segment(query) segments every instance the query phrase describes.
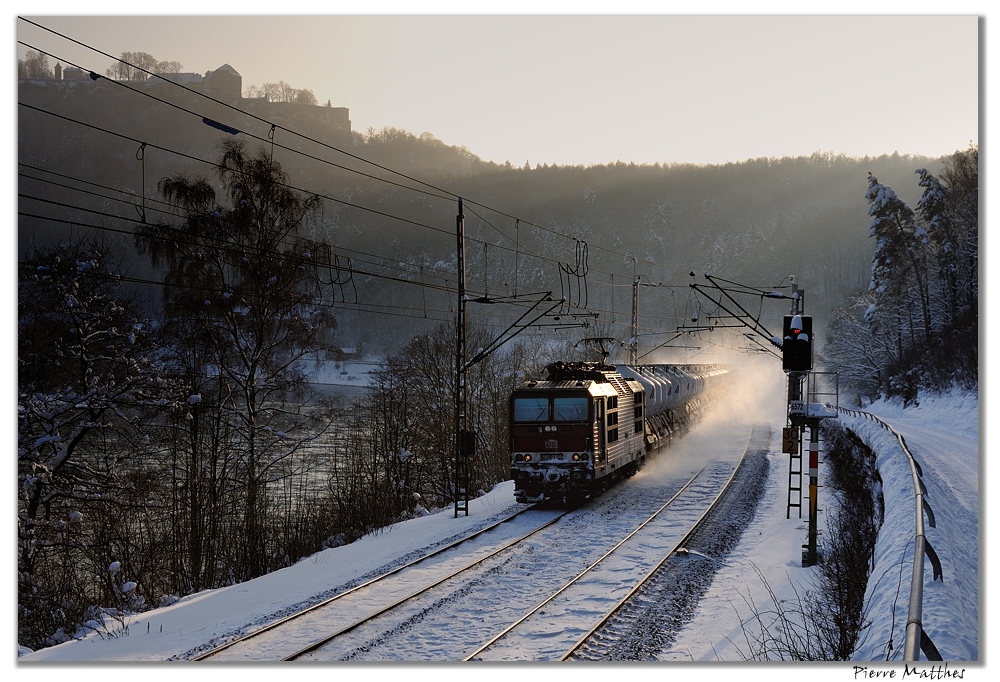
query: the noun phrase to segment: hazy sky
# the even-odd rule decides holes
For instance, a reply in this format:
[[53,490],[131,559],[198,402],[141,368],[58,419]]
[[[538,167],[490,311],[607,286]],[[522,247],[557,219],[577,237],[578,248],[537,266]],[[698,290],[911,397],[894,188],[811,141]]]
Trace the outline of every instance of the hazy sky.
[[[355,131],[392,126],[418,135],[427,131],[449,145],[462,145],[485,160],[557,164],[686,162],[707,163],[830,152],[861,156],[894,152],[945,155],[979,141],[980,16],[880,15],[608,15],[330,15],[336,11],[373,11],[373,5],[327,3],[324,16],[216,16],[124,17],[122,13],[91,16],[42,15],[21,11],[20,15],[110,56],[140,50],[199,74],[228,63],[242,75],[244,87],[282,81],[313,92],[320,102],[348,108]],[[51,54],[50,64],[71,62],[103,74],[112,59],[16,19],[16,40]]]

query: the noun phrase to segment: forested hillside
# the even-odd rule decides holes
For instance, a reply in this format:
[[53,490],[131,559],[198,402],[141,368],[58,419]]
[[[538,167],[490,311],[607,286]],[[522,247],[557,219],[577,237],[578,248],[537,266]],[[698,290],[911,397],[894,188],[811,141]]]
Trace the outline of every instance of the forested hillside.
[[[759,287],[775,286],[791,274],[806,293],[808,310],[822,327],[830,309],[869,284],[874,243],[868,238],[867,177],[870,172],[912,204],[919,195],[914,169],[938,173],[943,160],[897,156],[859,159],[818,152],[807,158],[754,159],[720,166],[612,164],[585,168],[484,163],[466,148],[446,146],[427,132],[419,136],[395,129],[354,133],[350,144],[328,145],[320,122],[301,119],[291,131],[268,129],[266,122],[187,93],[158,92],[144,99],[103,80],[56,89],[51,83],[23,81],[20,89],[19,148],[22,193],[45,201],[23,199],[19,233],[20,250],[88,229],[100,229],[129,251],[134,225],[171,218],[156,185],[167,176],[213,177],[221,141],[229,136],[201,119],[224,121],[252,148],[260,147],[283,166],[296,190],[320,196],[322,206],[310,230],[332,250],[341,343],[385,352],[402,346],[414,332],[428,330],[423,320],[443,321],[453,307],[456,196],[466,203],[467,269],[470,289],[492,296],[546,290],[594,314],[617,337],[627,333],[632,278],[679,287],[650,301],[656,310],[643,333],[673,329],[689,304],[683,288],[692,269]],[[147,264],[131,260],[130,274],[140,281],[158,279]],[[494,308],[488,318],[501,325],[516,312]],[[140,293],[151,302],[160,297],[155,284]],[[683,135],[684,131],[650,131],[651,135]]]

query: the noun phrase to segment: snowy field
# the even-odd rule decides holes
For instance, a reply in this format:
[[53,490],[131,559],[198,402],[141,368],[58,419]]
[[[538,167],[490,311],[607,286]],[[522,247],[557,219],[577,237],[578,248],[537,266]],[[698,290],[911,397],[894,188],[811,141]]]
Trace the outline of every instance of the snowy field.
[[[470,515],[455,518],[451,509],[403,523],[347,546],[321,551],[296,565],[246,583],[189,596],[172,605],[132,617],[125,623],[110,623],[105,631],[34,653],[20,652],[16,673],[60,673],[66,666],[37,666],[33,663],[131,663],[165,661],[339,585],[367,574],[401,557],[483,525],[515,508],[512,482],[507,481],[470,503]],[[929,561],[925,581],[923,621],[926,629],[952,670],[965,670],[966,678],[982,673],[979,619],[986,619],[980,604],[980,513],[979,406],[976,396],[957,394],[922,400],[920,407],[903,410],[895,405],[877,404],[869,408],[905,435],[910,448],[923,467],[928,501],[934,509],[938,525],[926,534],[943,563],[944,581],[931,582]],[[735,551],[728,558],[691,622],[661,661],[697,663],[725,673],[764,672],[767,677],[821,673],[833,679],[860,679],[851,664],[746,664],[743,653],[747,649],[740,621],[748,616],[750,603],[764,609],[769,603],[768,588],[785,600],[808,588],[811,570],[801,568],[801,548],[806,534],[806,519],[786,518],[788,455],[772,453],[769,488],[756,517]],[[878,544],[874,586],[869,588],[873,622],[858,664],[903,673],[902,654],[912,559],[902,556],[900,547],[912,542],[914,509],[909,470],[893,436],[864,419],[842,419],[879,453],[879,468],[885,482],[886,521]],[[407,673],[437,678],[471,671],[453,666],[407,666]],[[640,675],[664,674],[664,664],[616,664]],[[174,665],[142,666],[143,674],[173,674]],[[484,666],[475,674],[504,675],[505,666]],[[350,383],[363,383],[363,373],[348,367],[349,376],[359,376]],[[597,675],[600,667],[586,666],[583,675]],[[349,673],[358,673],[357,667],[341,663]],[[783,423],[777,416],[773,422],[778,434]],[[921,670],[931,671],[931,663],[921,662]],[[185,672],[203,674],[205,666]],[[889,660],[889,666],[867,662]]]

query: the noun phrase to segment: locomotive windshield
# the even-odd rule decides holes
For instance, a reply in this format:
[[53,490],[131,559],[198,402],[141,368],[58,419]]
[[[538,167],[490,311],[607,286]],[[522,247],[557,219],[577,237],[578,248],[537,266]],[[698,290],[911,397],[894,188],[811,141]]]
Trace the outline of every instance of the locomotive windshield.
[[553,417],[554,421],[575,422],[588,420],[588,407],[589,401],[587,397],[557,397],[553,399]]
[[549,415],[549,400],[544,397],[520,397],[514,399],[514,420],[520,422],[541,422],[548,421]]
[[515,422],[579,422],[588,420],[588,412],[589,398],[585,396],[577,397],[516,397],[513,402],[513,418]]

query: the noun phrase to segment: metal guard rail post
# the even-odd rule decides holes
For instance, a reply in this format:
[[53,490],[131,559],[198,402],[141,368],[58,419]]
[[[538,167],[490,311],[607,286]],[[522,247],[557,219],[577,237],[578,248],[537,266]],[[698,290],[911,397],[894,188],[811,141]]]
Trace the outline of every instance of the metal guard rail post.
[[921,479],[922,475],[921,467],[909,450],[902,435],[878,416],[864,411],[854,410],[838,406],[839,411],[875,422],[895,436],[903,452],[908,458],[915,491],[916,517],[915,543],[904,649],[904,660],[910,662],[919,660],[919,651],[922,649],[928,660],[941,661],[942,657],[922,626],[922,591],[924,575],[924,565],[923,558],[925,554],[930,558],[933,570],[932,581],[943,577],[940,561],[924,534],[924,511],[928,513],[928,521],[931,527],[935,527],[934,514],[928,502],[924,499],[926,489]]

